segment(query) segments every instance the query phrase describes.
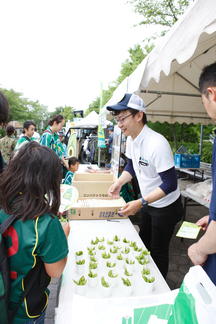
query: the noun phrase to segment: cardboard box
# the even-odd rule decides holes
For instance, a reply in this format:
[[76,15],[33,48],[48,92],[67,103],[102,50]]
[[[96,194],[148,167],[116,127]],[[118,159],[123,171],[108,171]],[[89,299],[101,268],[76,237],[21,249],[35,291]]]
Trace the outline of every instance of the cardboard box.
[[[117,199],[108,198],[102,199],[82,199],[78,200],[78,205],[80,200],[87,202],[91,200],[91,207],[85,206],[81,207],[77,207],[76,203],[72,208],[68,210],[68,218],[71,219],[103,219],[113,219],[122,218],[126,218],[128,217],[119,216],[118,212],[120,208],[124,206],[126,203],[122,197],[120,197],[117,202]],[[104,206],[98,206],[99,202],[99,200],[103,201],[106,200],[107,202],[107,207],[105,203]],[[112,203],[112,200],[115,205],[111,207]]]
[[73,186],[76,187],[79,193],[79,198],[104,198],[108,197],[108,190],[112,184],[113,184],[116,179],[116,177],[112,174],[114,173],[89,173],[85,172],[87,173],[75,173],[73,180]]

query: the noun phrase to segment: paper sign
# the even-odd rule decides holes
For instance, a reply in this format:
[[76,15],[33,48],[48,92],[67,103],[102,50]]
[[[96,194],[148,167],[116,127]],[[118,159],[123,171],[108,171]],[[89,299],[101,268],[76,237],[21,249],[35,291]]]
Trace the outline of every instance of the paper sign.
[[201,227],[196,225],[196,224],[184,221],[181,226],[179,230],[176,235],[178,237],[188,238],[192,239],[196,239],[200,230]]
[[68,210],[68,209],[72,208],[73,204],[77,202],[79,196],[78,191],[74,186],[65,184],[61,184],[60,189],[61,198],[61,202],[59,210],[60,213],[64,213],[63,212]]

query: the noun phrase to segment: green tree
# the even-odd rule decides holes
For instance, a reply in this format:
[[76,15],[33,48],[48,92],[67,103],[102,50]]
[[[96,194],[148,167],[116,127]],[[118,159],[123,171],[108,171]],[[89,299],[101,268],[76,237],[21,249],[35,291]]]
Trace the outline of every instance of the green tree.
[[67,120],[68,120],[72,121],[73,119],[73,114],[74,108],[70,106],[58,106],[60,107],[56,107],[54,111],[50,112],[49,117],[51,118],[56,115],[61,114],[67,122]]
[[36,124],[39,129],[41,128],[41,122],[48,117],[48,114],[47,107],[39,103],[39,101],[33,101],[23,97],[23,93],[17,92],[12,89],[8,90],[6,89],[2,89],[0,90],[4,93],[8,100],[10,109],[9,120],[14,120],[18,121],[23,122],[27,120],[33,120]]
[[[113,93],[120,83],[133,72],[136,68],[152,49],[153,48],[153,44],[150,39],[145,39],[144,43],[144,47],[142,49],[142,46],[138,44],[128,50],[129,54],[129,58],[124,61],[121,66],[120,73],[119,77],[108,86],[108,89],[102,91],[102,106],[103,106],[109,101],[113,94]],[[100,101],[100,97],[97,97],[89,106],[89,108],[85,111],[85,115],[89,114],[92,110],[97,111],[95,112],[99,113]]]
[[152,25],[159,25],[165,27],[171,27],[179,18],[184,12],[186,8],[194,0],[130,0],[129,3],[133,4],[136,12],[143,16],[143,20],[139,24]]

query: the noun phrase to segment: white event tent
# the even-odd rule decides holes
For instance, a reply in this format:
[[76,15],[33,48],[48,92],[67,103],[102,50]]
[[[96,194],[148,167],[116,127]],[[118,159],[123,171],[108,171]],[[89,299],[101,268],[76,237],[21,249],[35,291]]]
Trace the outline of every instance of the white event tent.
[[198,87],[198,82],[199,76],[203,67],[216,61],[216,0],[196,0],[188,9],[185,13],[163,38],[162,36],[157,45],[141,63],[133,73],[118,86],[107,105],[111,105],[121,100],[124,94],[134,92],[141,96],[148,108],[147,111],[148,120],[173,123],[175,122],[184,123],[200,123],[204,125],[212,123],[204,109],[202,104]]
[[[75,123],[75,125],[71,128],[94,128],[98,127],[99,123],[99,116],[96,111],[91,111],[86,117],[82,119]],[[109,126],[107,125],[112,125],[112,122],[105,120],[105,127]]]

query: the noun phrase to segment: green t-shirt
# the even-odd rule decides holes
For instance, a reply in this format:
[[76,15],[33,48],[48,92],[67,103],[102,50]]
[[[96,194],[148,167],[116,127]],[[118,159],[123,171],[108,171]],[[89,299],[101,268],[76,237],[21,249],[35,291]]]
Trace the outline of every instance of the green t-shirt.
[[[28,220],[24,221],[20,220],[15,221],[11,227],[7,230],[6,235],[8,247],[8,253],[10,262],[11,280],[11,285],[10,304],[12,309],[20,300],[20,298],[23,292],[23,279],[31,269],[35,266],[36,256],[38,256],[46,263],[54,263],[66,257],[68,253],[68,247],[67,240],[61,225],[57,217],[56,216],[52,217],[51,214],[44,214],[44,215],[34,220]],[[18,324],[22,323],[24,319],[33,319],[38,318],[29,314],[26,298],[17,311],[13,324]],[[2,209],[0,212],[0,223],[2,223],[8,216]],[[47,295],[46,302],[44,306],[44,310],[46,308],[48,300],[48,290],[44,293]]]
[[64,149],[57,133],[53,133],[49,125],[46,130],[43,133],[40,140],[40,144],[46,146],[50,148],[57,154],[59,158],[61,158],[63,157]]

